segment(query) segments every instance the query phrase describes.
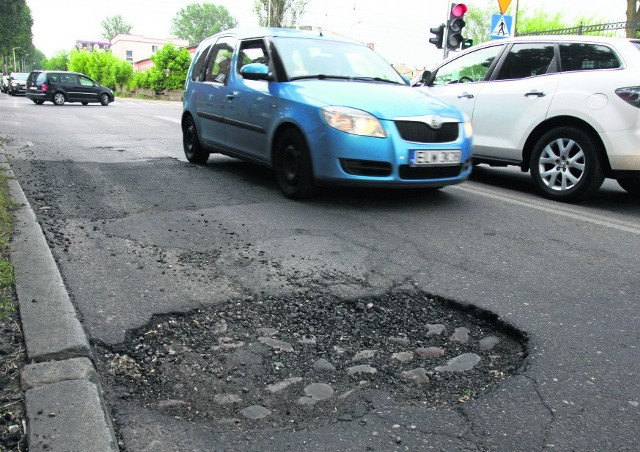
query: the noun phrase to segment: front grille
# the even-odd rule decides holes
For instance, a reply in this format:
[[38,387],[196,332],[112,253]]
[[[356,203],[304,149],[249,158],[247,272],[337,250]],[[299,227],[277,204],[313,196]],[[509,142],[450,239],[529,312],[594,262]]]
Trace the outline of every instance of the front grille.
[[402,138],[406,141],[421,143],[439,143],[452,142],[458,140],[459,130],[459,123],[443,123],[440,129],[435,129],[423,122],[417,121],[409,121],[399,120],[394,122]]
[[406,165],[401,165],[399,168],[399,175],[401,179],[409,180],[428,179],[434,179],[451,178],[459,176],[462,170],[462,165],[450,166],[418,167],[413,167]]
[[391,164],[387,162],[350,159],[340,159],[340,163],[344,171],[349,174],[363,176],[385,177],[391,175]]

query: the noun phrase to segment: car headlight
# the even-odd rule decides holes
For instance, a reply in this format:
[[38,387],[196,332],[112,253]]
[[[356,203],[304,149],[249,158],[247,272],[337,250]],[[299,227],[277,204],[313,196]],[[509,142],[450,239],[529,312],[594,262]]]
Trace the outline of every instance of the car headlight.
[[473,134],[473,129],[472,124],[470,120],[466,119],[464,122],[464,129],[465,135],[467,138],[471,138]]
[[327,124],[331,127],[346,133],[363,136],[379,137],[384,139],[387,135],[379,120],[372,115],[364,111],[348,107],[332,106],[321,108],[322,115]]

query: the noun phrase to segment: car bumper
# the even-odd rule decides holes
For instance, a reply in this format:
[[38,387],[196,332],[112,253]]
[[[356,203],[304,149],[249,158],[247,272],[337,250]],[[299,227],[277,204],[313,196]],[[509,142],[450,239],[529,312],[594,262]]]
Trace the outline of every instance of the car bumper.
[[606,149],[611,167],[613,171],[640,171],[640,125],[638,128],[622,131],[608,132],[600,135]]
[[25,95],[28,99],[34,100],[51,101],[52,99],[52,93],[45,93],[39,92],[27,91]]
[[[352,135],[327,127],[308,135],[309,144],[311,152],[315,179],[321,184],[359,186],[412,187],[440,187],[460,183],[468,178],[472,169],[472,154],[471,139],[464,137],[464,127],[460,124],[459,139],[454,142],[429,144],[408,142],[398,136],[394,123],[388,122],[384,124],[389,134],[386,138],[377,138]],[[460,150],[461,160],[459,164],[448,165],[410,166],[410,152],[414,150]]]

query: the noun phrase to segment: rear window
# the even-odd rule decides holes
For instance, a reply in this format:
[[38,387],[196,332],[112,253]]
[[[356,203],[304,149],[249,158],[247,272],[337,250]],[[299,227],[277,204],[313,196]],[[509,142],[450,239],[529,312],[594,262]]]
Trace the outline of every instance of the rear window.
[[40,73],[39,75],[38,73],[37,79],[36,79],[38,83],[42,83],[44,82],[46,78],[46,74],[44,73]]
[[640,50],[640,40],[633,40],[631,41],[634,46],[639,50]]
[[583,43],[559,44],[562,72],[571,71],[575,71],[619,68],[621,65],[616,53],[609,47],[604,45]]

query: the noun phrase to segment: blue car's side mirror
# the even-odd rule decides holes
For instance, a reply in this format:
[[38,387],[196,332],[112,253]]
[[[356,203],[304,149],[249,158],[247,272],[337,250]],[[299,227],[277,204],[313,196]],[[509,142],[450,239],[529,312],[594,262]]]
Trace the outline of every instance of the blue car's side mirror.
[[270,73],[269,66],[265,64],[261,63],[251,63],[241,67],[240,72],[243,78],[251,80],[268,80],[271,78]]

